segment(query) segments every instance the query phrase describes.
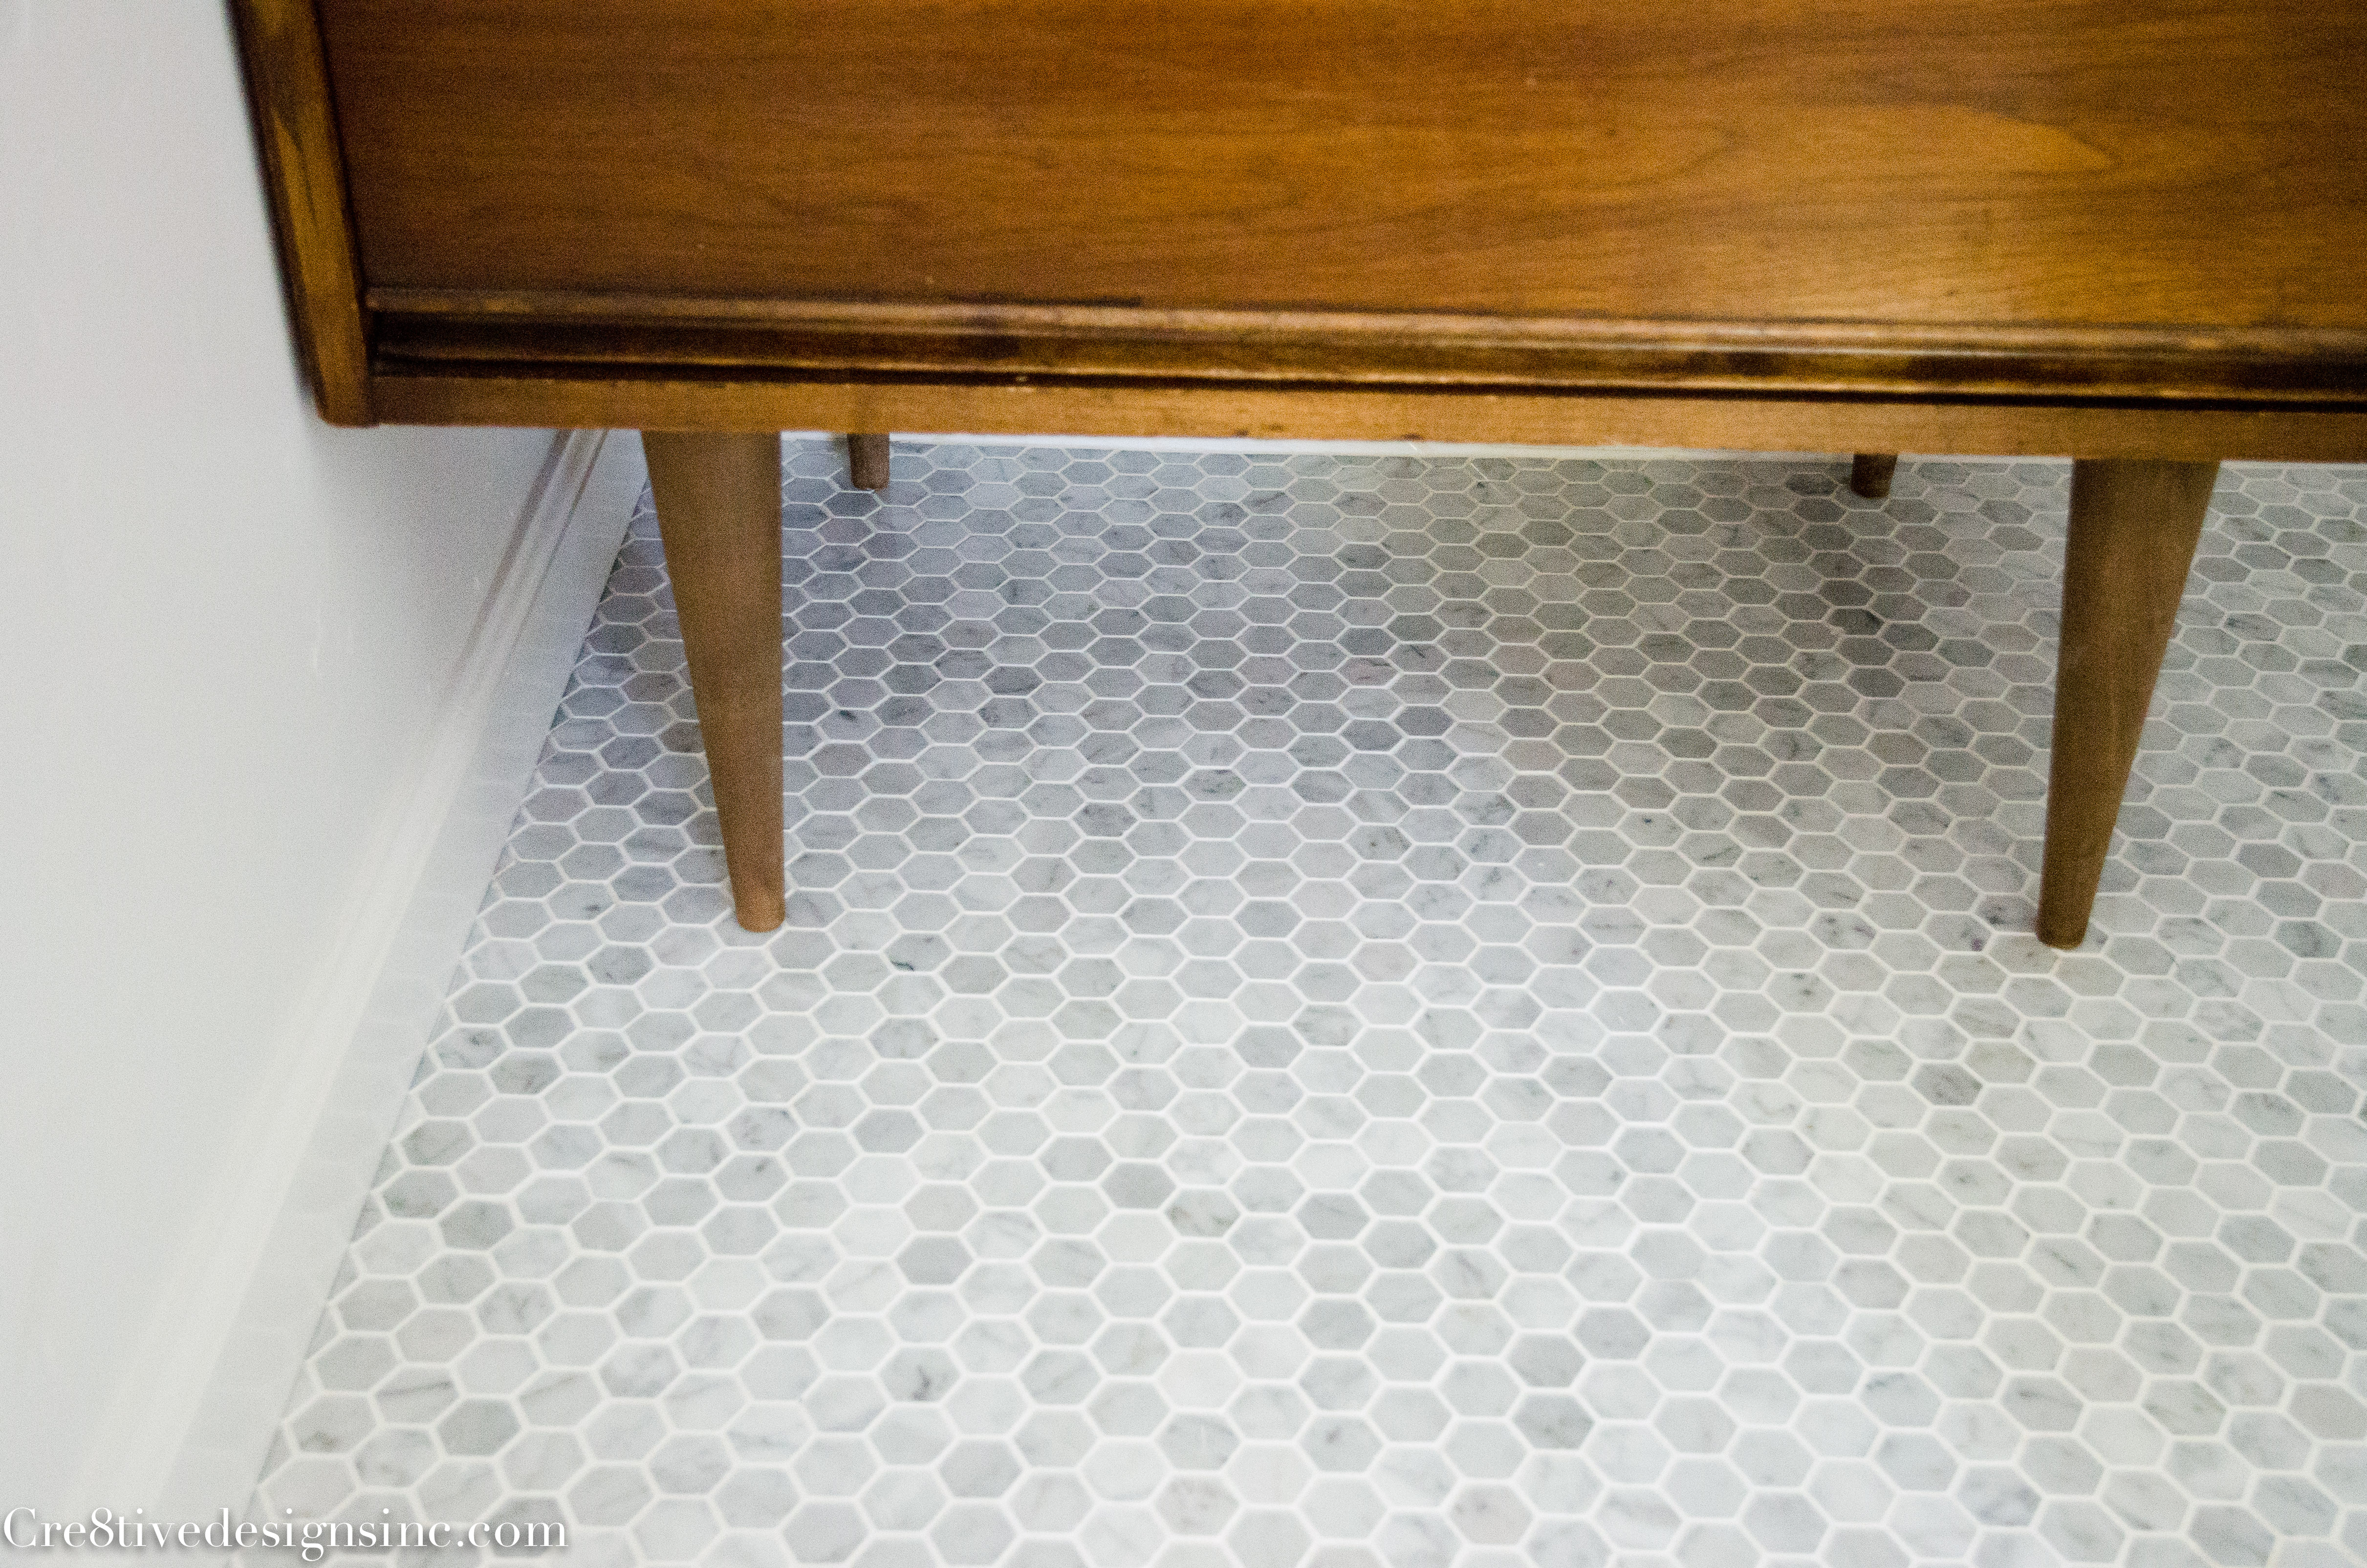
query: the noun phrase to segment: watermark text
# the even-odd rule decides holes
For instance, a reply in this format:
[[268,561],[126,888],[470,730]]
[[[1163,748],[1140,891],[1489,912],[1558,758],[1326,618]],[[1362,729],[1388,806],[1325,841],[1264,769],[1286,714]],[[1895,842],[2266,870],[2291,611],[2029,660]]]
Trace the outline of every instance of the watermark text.
[[173,1522],[147,1519],[143,1509],[125,1516],[99,1507],[84,1519],[42,1519],[34,1508],[19,1506],[0,1514],[0,1540],[19,1551],[290,1550],[308,1563],[319,1562],[331,1551],[439,1551],[463,1547],[508,1552],[542,1552],[565,1549],[565,1525],[552,1520],[515,1520],[463,1522],[404,1520],[233,1519],[226,1508],[210,1520]]

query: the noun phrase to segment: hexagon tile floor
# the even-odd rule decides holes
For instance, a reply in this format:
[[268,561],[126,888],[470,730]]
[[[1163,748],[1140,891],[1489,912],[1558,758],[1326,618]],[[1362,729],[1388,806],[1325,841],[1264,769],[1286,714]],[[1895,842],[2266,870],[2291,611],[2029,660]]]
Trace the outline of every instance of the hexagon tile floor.
[[2088,946],[2058,956],[2032,937],[2067,465],[1910,461],[1883,506],[1846,494],[1843,463],[1239,455],[902,443],[885,499],[843,489],[837,451],[793,444],[787,478],[789,925],[760,938],[732,926],[653,522],[636,520],[261,1483],[257,1506],[305,1516],[563,1518],[575,1562],[1129,1568],[1739,1568],[1758,1564],[2332,1568],[2367,1559],[2367,470],[2230,468],[2222,482]]

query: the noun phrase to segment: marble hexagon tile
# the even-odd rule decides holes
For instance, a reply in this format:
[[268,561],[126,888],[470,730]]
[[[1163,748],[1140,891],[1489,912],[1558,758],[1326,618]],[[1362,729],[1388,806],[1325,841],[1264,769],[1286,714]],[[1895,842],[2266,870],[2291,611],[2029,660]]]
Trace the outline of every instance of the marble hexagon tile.
[[2087,947],[2057,955],[2032,940],[2066,465],[1909,461],[1886,505],[1849,496],[1834,464],[1331,457],[900,444],[885,498],[846,490],[829,446],[792,443],[785,491],[790,923],[761,939],[734,927],[652,518],[637,517],[263,1477],[256,1507],[307,1517],[562,1520],[583,1563],[1410,1568],[2056,1568],[2327,1567],[2367,1560],[2367,471],[2230,466],[2223,478]]

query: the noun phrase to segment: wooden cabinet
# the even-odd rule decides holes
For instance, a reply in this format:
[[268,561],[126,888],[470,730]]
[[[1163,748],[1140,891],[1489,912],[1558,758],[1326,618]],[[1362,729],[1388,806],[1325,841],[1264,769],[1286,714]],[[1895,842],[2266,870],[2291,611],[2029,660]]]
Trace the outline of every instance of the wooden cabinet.
[[[790,427],[1411,438],[2066,455],[2122,464],[2081,471],[2066,644],[2084,651],[2056,750],[2056,825],[2083,846],[2061,865],[2051,840],[2044,934],[2077,941],[2167,629],[2154,554],[2187,556],[2217,459],[2367,457],[2367,162],[2350,151],[2367,102],[2367,30],[2350,7],[2295,0],[1838,0],[1814,6],[1721,0],[1679,8],[1597,0],[237,0],[298,324],[324,415],[335,421],[628,426],[724,438],[668,448],[678,494],[737,494],[758,480],[742,434]],[[737,850],[767,829],[726,814]]]

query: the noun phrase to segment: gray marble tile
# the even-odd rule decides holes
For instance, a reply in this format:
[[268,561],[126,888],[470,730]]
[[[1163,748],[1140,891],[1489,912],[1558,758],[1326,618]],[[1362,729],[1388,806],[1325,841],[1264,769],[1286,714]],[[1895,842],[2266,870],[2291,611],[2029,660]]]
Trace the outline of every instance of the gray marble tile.
[[2325,1567],[2367,1560],[2367,471],[2230,465],[2222,480],[2085,949],[2058,955],[2032,939],[2067,465],[1908,460],[1886,505],[1849,495],[1842,464],[1321,457],[899,442],[887,494],[851,492],[828,445],[791,444],[785,475],[788,926],[759,938],[730,924],[713,812],[652,517],[637,517],[258,1489],[271,1517],[562,1519],[580,1562],[1160,1568],[1905,1568]]

